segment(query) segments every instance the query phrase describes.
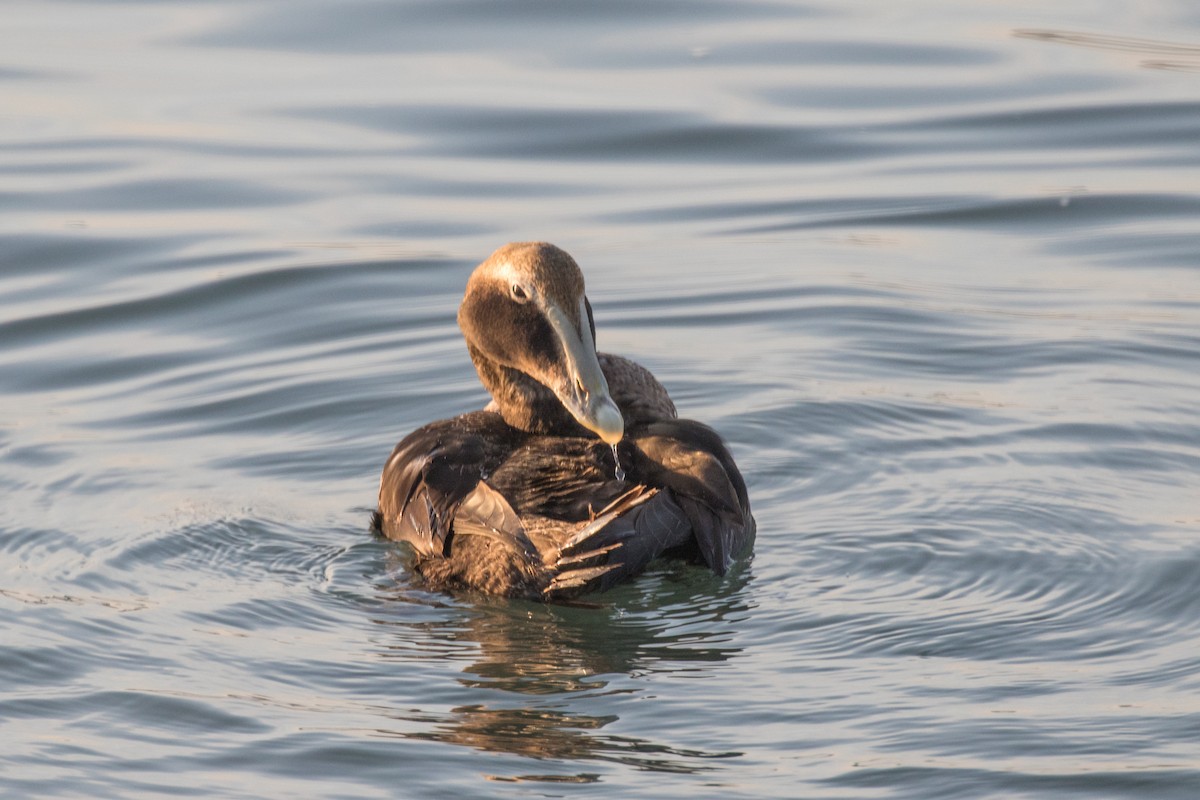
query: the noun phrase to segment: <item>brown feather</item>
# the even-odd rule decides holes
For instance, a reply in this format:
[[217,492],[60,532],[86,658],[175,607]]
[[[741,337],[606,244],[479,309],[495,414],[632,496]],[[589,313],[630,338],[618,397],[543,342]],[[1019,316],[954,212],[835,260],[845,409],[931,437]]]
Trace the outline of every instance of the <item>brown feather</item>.
[[433,587],[557,601],[591,591],[602,591],[640,572],[652,559],[665,555],[691,555],[723,575],[735,555],[751,544],[756,531],[744,482],[720,436],[702,423],[679,419],[668,392],[649,370],[623,356],[594,354],[626,428],[617,451],[625,477],[618,480],[612,449],[576,421],[552,391],[524,370],[550,372],[561,367],[545,361],[561,356],[523,294],[534,291],[552,299],[586,342],[593,322],[579,268],[567,253],[545,243],[520,243],[499,249],[473,273],[459,316],[471,357],[492,400],[486,409],[424,426],[400,441],[385,466],[372,527],[384,536],[413,546],[415,572]]

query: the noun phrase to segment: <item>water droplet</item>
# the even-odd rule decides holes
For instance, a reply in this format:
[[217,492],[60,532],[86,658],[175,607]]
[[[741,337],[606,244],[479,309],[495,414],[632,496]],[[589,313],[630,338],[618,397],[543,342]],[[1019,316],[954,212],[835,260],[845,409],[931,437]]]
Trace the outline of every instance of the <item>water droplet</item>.
[[625,481],[626,474],[620,464],[618,452],[616,443],[610,446],[614,459],[615,467],[615,476],[618,481]]

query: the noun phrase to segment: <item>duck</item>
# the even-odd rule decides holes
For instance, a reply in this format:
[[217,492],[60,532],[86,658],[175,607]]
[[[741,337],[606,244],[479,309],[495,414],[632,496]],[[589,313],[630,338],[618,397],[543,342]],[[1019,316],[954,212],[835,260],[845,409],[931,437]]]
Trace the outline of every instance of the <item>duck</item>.
[[603,592],[640,573],[659,557],[687,559],[721,576],[749,549],[757,533],[745,481],[721,435],[704,423],[679,417],[668,391],[649,369],[627,358],[597,351],[595,319],[580,267],[567,252],[547,242],[514,242],[498,249],[471,272],[457,317],[472,363],[491,400],[484,408],[422,426],[401,439],[383,466],[371,527],[378,535],[410,546],[412,571],[433,591],[472,592],[548,602],[569,601],[586,593]]

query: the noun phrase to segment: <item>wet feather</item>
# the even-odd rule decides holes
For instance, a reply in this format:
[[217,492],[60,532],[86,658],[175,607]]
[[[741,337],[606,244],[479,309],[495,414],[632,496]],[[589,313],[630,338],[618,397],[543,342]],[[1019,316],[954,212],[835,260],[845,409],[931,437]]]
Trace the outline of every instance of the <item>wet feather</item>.
[[[580,270],[567,253],[541,242],[502,247],[472,273],[459,317],[470,355],[493,401],[483,410],[428,424],[401,440],[384,466],[373,527],[382,535],[413,547],[415,571],[434,588],[470,590],[543,600],[560,600],[609,588],[643,570],[655,557],[689,557],[722,575],[754,539],[755,526],[744,481],[721,437],[704,424],[680,418],[665,388],[649,370],[623,357],[594,351],[594,319]],[[624,472],[621,480],[609,441],[619,439],[614,451]]]

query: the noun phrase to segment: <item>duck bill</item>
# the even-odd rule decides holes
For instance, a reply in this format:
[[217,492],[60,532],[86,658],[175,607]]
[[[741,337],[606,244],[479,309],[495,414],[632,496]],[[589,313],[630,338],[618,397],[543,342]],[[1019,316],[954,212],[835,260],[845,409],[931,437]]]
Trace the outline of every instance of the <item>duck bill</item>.
[[622,414],[610,394],[608,384],[599,364],[584,302],[580,299],[580,325],[578,331],[562,311],[551,303],[546,309],[546,315],[561,343],[565,361],[563,374],[547,383],[563,405],[580,425],[595,433],[606,443],[614,445],[620,442],[625,431]]

